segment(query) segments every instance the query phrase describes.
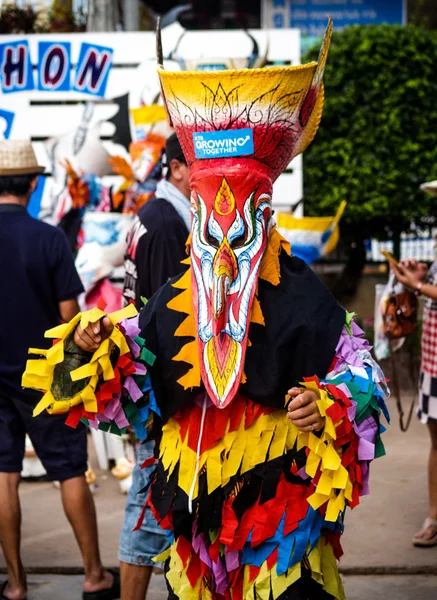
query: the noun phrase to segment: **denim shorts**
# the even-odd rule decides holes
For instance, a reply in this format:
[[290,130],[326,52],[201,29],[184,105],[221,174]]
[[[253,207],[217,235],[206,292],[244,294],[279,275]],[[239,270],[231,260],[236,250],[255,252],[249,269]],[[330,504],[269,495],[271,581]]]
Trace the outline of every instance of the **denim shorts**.
[[141,528],[137,531],[133,531],[140,516],[149,491],[139,494],[138,492],[146,486],[155,467],[153,465],[141,470],[141,465],[145,460],[153,455],[154,441],[148,441],[140,444],[137,449],[137,463],[133,471],[133,482],[127,498],[124,521],[121,532],[119,548],[119,560],[130,564],[142,566],[162,566],[151,560],[166,550],[170,545],[171,534],[159,526],[152,513],[151,509],[147,506]]

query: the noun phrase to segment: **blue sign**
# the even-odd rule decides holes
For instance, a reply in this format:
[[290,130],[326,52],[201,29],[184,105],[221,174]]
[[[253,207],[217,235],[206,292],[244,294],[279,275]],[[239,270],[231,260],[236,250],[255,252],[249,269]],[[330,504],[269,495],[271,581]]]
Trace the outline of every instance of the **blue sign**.
[[25,91],[34,89],[33,73],[29,46],[27,40],[21,40],[0,44],[0,64],[1,84],[2,90],[5,94],[14,92]]
[[70,80],[71,62],[71,44],[68,42],[52,42],[40,41],[38,45],[38,89],[42,91],[69,91],[71,88]]
[[192,133],[196,159],[202,159],[240,156],[254,154],[253,131],[249,128],[232,130],[205,132],[196,132]]
[[74,88],[76,91],[104,97],[110,70],[112,66],[113,52],[112,48],[95,45],[87,43],[82,43],[77,67],[75,77],[75,83]]
[[38,176],[37,185],[31,197],[28,205],[27,210],[30,215],[36,219],[38,218],[41,208],[42,199],[44,194],[45,185],[48,179],[42,175]]
[[288,26],[300,29],[302,34],[310,36],[323,36],[326,27],[327,17],[332,17],[334,30],[339,30],[349,25],[365,25],[381,23],[400,24],[404,22],[404,0],[294,0],[288,0],[290,20]]
[[8,111],[0,108],[0,139],[5,138],[3,139],[8,139],[10,135],[15,114],[14,112]]

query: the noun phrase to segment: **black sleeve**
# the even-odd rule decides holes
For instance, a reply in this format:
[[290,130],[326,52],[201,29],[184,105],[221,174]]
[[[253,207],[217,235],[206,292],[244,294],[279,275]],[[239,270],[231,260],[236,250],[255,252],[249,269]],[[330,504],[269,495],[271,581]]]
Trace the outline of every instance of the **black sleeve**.
[[170,279],[180,274],[186,268],[180,262],[186,258],[185,246],[188,234],[184,223],[178,219],[174,219],[166,223],[165,231],[157,229],[141,237],[136,255],[143,258],[137,262],[138,272],[138,292],[140,296],[150,299],[157,290]]
[[50,254],[52,262],[52,278],[56,299],[58,303],[75,298],[82,293],[84,289],[75,267],[72,252],[67,237],[63,231],[57,229],[53,236]]
[[179,289],[174,288],[173,284],[178,277],[160,288],[140,311],[139,318],[139,326],[141,330],[141,336],[145,341],[145,347],[157,357],[154,363],[148,367],[156,400],[161,412],[163,423],[167,422],[185,403],[194,401],[199,392],[199,388],[185,390],[177,381],[186,373],[190,366],[186,363],[172,360],[173,358],[184,345],[193,338],[175,337],[174,333],[179,326],[186,318],[186,314],[167,309],[168,302],[180,293]]

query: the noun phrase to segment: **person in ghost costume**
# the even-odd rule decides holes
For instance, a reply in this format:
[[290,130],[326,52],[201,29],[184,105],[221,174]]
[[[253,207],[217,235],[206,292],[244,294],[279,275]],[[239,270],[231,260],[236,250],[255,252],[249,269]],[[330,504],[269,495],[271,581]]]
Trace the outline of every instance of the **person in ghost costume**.
[[[34,384],[43,372],[46,393],[37,411],[68,412],[68,422],[73,425],[82,419],[94,427],[113,428],[131,421],[141,435],[156,439],[155,457],[144,466],[155,465],[147,501],[161,526],[167,530],[172,544],[164,557],[170,598],[213,600],[284,600],[345,598],[336,563],[342,552],[340,545],[345,509],[358,505],[360,496],[368,492],[369,462],[383,453],[380,418],[388,394],[384,378],[359,328],[305,263],[291,255],[289,244],[278,234],[272,219],[272,184],[289,163],[312,141],[320,121],[323,103],[323,75],[332,27],[330,23],[317,61],[301,66],[263,69],[173,73],[158,69],[170,122],[178,135],[190,172],[192,221],[186,272],[164,285],[140,311],[138,326],[132,317],[135,308],[108,315],[97,309],[48,334],[59,339],[45,360],[28,361]],[[72,371],[67,363],[74,352],[80,367]],[[55,384],[62,376],[65,388]]]

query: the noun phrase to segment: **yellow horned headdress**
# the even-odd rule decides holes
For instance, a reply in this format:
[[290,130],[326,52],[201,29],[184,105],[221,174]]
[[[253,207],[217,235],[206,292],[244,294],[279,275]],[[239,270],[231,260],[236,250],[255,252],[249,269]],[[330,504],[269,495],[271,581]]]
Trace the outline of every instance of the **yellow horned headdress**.
[[323,105],[323,77],[332,29],[330,21],[316,62],[298,66],[217,71],[167,72],[162,66],[162,51],[159,29],[157,38],[158,68],[163,96],[170,121],[176,132],[191,172],[192,207],[191,258],[193,301],[202,379],[210,398],[217,406],[225,407],[237,393],[243,372],[251,310],[261,262],[271,230],[271,206],[272,184],[287,166],[292,158],[304,151],[314,137],[320,122]]

